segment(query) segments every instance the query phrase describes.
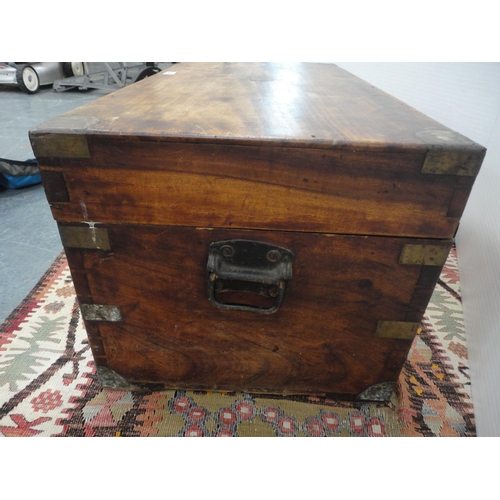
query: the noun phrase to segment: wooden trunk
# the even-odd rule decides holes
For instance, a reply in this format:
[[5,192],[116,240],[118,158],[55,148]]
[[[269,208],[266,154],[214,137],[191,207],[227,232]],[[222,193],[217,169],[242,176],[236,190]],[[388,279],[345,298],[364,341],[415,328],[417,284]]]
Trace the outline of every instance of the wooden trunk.
[[398,377],[448,253],[462,213],[486,150],[332,64],[183,64],[125,88],[43,124],[29,133],[40,166],[46,193],[61,234],[100,378],[105,386],[140,389],[145,383],[170,388],[294,394],[335,394],[347,399],[387,400]]

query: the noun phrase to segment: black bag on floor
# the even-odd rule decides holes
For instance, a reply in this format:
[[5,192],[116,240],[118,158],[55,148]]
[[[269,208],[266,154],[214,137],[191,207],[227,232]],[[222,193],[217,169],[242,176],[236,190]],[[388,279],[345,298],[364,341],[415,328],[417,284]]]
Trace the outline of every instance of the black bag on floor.
[[0,186],[13,189],[41,183],[41,177],[38,165],[36,159],[29,159],[25,161],[11,160],[0,158]]

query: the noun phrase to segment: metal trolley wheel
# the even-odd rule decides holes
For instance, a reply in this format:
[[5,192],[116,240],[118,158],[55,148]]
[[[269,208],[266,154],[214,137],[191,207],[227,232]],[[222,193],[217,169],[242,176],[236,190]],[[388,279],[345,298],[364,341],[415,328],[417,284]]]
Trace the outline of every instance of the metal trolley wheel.
[[143,70],[141,71],[135,80],[135,82],[137,82],[154,75],[159,72],[161,71],[160,68],[153,66],[148,66]]
[[62,62],[63,73],[65,77],[80,76],[84,75],[85,71],[84,68],[84,64],[81,62],[64,62],[63,64]]
[[37,92],[40,88],[40,80],[38,74],[32,66],[24,66],[17,69],[16,74],[17,83],[21,90],[27,93],[32,94]]

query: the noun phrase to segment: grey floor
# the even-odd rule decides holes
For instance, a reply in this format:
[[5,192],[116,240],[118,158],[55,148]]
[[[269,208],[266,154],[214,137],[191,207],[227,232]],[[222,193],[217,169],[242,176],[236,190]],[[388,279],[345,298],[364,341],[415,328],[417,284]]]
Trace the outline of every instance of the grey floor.
[[[16,190],[0,187],[0,325],[26,296],[46,271],[62,249],[56,225],[53,219],[41,184]],[[0,85],[0,158],[15,160],[26,160],[34,157],[28,137],[29,130],[46,120],[81,106],[109,93],[98,89],[84,91],[74,89],[63,92],[54,92],[51,86],[42,87],[39,93],[28,95],[15,86]],[[91,72],[102,71],[105,67],[100,63],[88,63]],[[168,68],[173,63],[157,63],[162,70]],[[111,63],[112,67],[117,68],[116,63]],[[131,66],[139,63],[125,63]]]
[[[0,187],[0,324],[4,321],[30,291],[62,250],[58,232],[41,185],[16,190]],[[0,85],[0,158],[16,160],[26,160],[34,157],[28,137],[29,130],[44,121],[83,105],[108,93],[101,90],[80,91],[76,89],[60,93],[54,92],[51,86],[43,87],[38,93],[30,95],[24,93],[16,87]]]

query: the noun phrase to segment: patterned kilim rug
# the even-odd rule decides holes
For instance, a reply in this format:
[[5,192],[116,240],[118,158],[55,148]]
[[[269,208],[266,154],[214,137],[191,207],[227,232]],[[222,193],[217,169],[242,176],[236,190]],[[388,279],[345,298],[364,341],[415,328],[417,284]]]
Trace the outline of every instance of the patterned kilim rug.
[[7,436],[476,436],[468,370],[466,342],[463,322],[456,252],[452,249],[399,381],[397,394],[390,403],[348,403],[313,397],[297,397],[275,398],[244,393],[220,393],[181,391],[169,391],[140,393],[102,389],[97,381],[95,369],[65,256],[61,254],[30,294],[0,327],[0,435]]

